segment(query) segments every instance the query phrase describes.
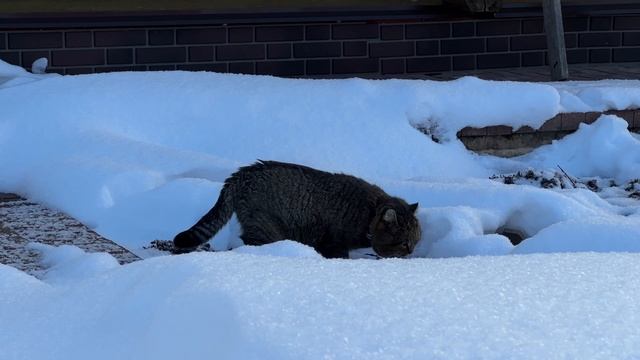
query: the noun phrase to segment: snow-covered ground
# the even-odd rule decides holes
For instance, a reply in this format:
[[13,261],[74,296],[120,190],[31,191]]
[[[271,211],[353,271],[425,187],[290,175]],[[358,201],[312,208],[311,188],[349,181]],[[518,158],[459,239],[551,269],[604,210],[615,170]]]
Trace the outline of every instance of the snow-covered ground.
[[[582,125],[576,133],[519,158],[503,159],[469,153],[454,135],[465,126],[509,125],[538,127],[559,112],[640,108],[640,81],[539,84],[485,81],[469,77],[449,82],[406,80],[298,80],[224,74],[177,72],[118,73],[75,76],[38,75],[0,62],[0,192],[14,192],[67,212],[105,236],[148,259],[122,267],[104,254],[86,254],[76,248],[33,246],[43,253],[50,270],[40,280],[0,264],[0,359],[164,358],[363,358],[640,358],[637,266],[640,255],[640,201],[632,196],[640,187],[640,139],[628,131],[626,121],[605,115],[592,125]],[[154,239],[169,239],[195,221],[214,203],[222,182],[233,170],[258,158],[294,162],[329,171],[346,172],[378,184],[388,192],[418,203],[424,237],[411,259],[371,260],[324,260],[309,248],[287,240],[260,248],[240,247],[233,251],[166,256],[142,248]],[[570,176],[618,185],[593,191],[579,182],[576,187],[546,189],[535,186],[503,183],[489,177],[525,171],[557,172],[559,166]],[[239,246],[239,225],[232,221],[212,242],[216,249]],[[527,238],[515,247],[499,232],[503,229],[517,230]],[[437,144],[414,128],[428,128],[441,142]]]

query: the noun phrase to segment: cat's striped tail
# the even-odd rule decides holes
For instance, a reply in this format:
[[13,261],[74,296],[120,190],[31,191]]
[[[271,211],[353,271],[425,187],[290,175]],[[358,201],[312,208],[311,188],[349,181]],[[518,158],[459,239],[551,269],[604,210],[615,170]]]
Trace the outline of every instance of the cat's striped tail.
[[233,185],[228,182],[226,182],[221,191],[218,199],[214,206],[195,224],[191,228],[176,235],[173,241],[175,248],[184,249],[194,248],[210,240],[229,220],[233,213],[233,204],[232,197]]

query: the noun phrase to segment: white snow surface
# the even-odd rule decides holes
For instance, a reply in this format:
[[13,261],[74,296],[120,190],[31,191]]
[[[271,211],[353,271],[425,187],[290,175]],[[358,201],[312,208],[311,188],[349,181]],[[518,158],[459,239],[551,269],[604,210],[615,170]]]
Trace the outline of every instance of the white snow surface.
[[[122,267],[108,254],[88,254],[77,248],[30,245],[42,253],[46,271],[37,279],[0,264],[0,359],[229,358],[318,359],[535,358],[640,358],[636,270],[640,248],[640,202],[613,188],[597,193],[584,189],[545,189],[523,185],[507,185],[488,179],[490,175],[533,169],[555,171],[559,165],[571,175],[625,182],[640,177],[640,139],[628,132],[625,120],[608,115],[557,142],[515,159],[503,159],[469,153],[454,135],[465,126],[509,125],[538,127],[559,112],[636,108],[640,106],[640,81],[575,82],[539,84],[485,81],[470,77],[448,82],[409,80],[298,80],[259,76],[180,72],[117,73],[74,76],[35,75],[0,61],[0,192],[14,192],[69,213],[107,237],[148,259]],[[142,248],[154,239],[169,239],[192,224],[214,204],[224,179],[233,171],[258,159],[294,162],[329,171],[350,173],[379,185],[389,193],[421,204],[417,213],[424,235],[410,259],[364,260],[325,260],[309,247],[287,240],[261,247],[240,246],[240,226],[234,218],[212,241],[214,249],[235,251],[166,256]],[[500,229],[512,229],[524,234],[527,239],[514,248]],[[435,143],[414,127],[428,128],[442,143]],[[372,249],[351,253],[360,258]]]
[[[158,257],[112,269],[94,277],[64,286],[53,286],[0,264],[0,357],[4,359],[197,359],[201,358],[234,359],[538,359],[630,359],[640,357],[640,304],[640,281],[637,275],[638,254],[556,254],[502,257],[474,257],[447,259],[333,260],[250,255],[229,252]],[[289,242],[290,252],[304,245]]]

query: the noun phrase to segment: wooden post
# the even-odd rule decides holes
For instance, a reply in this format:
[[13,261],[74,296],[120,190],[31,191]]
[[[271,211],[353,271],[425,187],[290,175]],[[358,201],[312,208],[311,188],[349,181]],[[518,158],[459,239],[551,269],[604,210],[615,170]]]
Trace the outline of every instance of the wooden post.
[[563,80],[567,80],[569,76],[567,62],[562,15],[561,4],[561,0],[543,0],[544,25],[547,38],[548,58],[551,74],[551,80],[556,81]]

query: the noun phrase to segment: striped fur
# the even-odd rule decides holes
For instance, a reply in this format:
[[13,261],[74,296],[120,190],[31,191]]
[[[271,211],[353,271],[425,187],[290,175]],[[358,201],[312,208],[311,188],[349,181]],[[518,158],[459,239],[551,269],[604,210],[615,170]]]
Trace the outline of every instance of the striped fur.
[[241,168],[227,179],[213,208],[194,225],[174,238],[174,245],[180,249],[193,248],[209,240],[219,231],[235,212],[243,231],[241,238],[247,245],[259,245],[285,239],[290,239],[312,246],[325,257],[347,257],[350,249],[372,246],[380,256],[404,256],[412,251],[421,235],[420,226],[414,214],[418,204],[408,205],[404,200],[387,195],[381,188],[349,175],[328,173],[300,165],[269,161],[261,161],[250,166]]

